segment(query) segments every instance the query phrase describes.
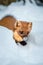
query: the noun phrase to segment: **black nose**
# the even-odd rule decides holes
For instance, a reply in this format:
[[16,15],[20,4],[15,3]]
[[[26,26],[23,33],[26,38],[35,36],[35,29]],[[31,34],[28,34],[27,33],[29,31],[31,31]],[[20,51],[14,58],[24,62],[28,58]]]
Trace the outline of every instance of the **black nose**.
[[19,31],[20,34],[23,34],[23,31]]

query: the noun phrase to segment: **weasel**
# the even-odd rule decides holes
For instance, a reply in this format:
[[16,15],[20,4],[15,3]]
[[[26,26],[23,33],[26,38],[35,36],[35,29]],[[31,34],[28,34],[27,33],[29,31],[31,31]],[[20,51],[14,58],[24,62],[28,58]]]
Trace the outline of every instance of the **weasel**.
[[[21,21],[15,20],[17,19],[12,16],[6,16],[1,20],[0,21],[0,26],[2,26],[8,28],[8,29],[13,31],[13,38],[14,38],[16,42],[20,42],[22,44],[21,42],[25,40],[23,40],[25,36],[26,38],[30,32],[32,28],[32,22]],[[25,44],[26,44],[26,43],[25,42]]]

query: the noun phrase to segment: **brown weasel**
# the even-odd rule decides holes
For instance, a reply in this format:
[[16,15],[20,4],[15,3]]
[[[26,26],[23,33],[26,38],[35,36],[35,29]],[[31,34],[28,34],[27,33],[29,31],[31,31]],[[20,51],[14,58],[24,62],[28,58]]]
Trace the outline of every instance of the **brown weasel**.
[[0,21],[0,26],[2,26],[8,28],[8,29],[13,31],[13,38],[18,42],[24,41],[23,40],[23,38],[26,37],[27,37],[27,36],[30,32],[32,28],[32,22],[21,21],[15,20],[17,19],[12,16],[7,16],[5,17],[1,20]]

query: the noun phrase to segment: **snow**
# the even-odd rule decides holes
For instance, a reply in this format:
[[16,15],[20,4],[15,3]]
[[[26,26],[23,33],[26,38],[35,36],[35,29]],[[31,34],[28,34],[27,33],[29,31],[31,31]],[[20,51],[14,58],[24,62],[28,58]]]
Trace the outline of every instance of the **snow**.
[[18,19],[19,20],[32,21],[33,24],[31,33],[30,34],[28,37],[27,45],[26,46],[18,45],[16,44],[14,39],[13,38],[13,32],[12,31],[7,29],[7,28],[0,26],[0,65],[43,65],[43,7],[39,7],[34,4],[33,5],[31,4],[27,1],[26,0],[26,5],[22,5],[22,0],[19,4],[18,2],[16,3],[11,3],[8,7],[2,6],[0,6],[0,18],[1,20],[4,16],[9,15],[11,15]]

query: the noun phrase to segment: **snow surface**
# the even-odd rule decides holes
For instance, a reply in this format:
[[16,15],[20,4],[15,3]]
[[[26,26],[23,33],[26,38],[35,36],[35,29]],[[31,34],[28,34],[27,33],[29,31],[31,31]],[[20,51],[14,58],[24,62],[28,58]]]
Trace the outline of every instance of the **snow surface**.
[[25,7],[23,4],[22,6],[22,0],[20,3],[16,2],[18,3],[13,3],[8,6],[9,7],[1,6],[0,7],[0,18],[1,20],[4,16],[9,15],[11,15],[18,19],[19,20],[32,21],[33,23],[32,31],[31,32],[29,36],[28,37],[27,45],[26,46],[18,45],[16,44],[14,39],[13,38],[13,32],[12,31],[7,29],[7,28],[0,26],[0,65],[43,65],[43,7],[39,7],[33,4],[33,5],[28,2],[28,0],[26,2],[26,3]]

